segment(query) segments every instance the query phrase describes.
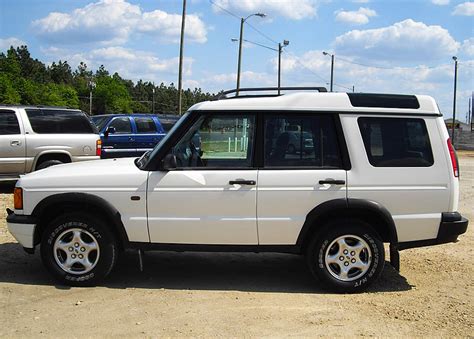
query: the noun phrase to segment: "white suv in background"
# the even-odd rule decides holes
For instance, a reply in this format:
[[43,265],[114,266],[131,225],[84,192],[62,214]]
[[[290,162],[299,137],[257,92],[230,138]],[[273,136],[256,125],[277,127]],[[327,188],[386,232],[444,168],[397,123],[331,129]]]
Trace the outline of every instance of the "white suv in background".
[[97,130],[91,123],[87,115],[79,110],[54,107],[12,106],[0,105],[0,181],[16,179],[22,174],[54,165],[65,163],[88,160],[95,160],[100,158],[101,144]]
[[[381,274],[385,260],[383,243],[390,243],[390,261],[398,270],[399,250],[455,241],[467,228],[468,221],[457,212],[459,194],[458,163],[442,117],[434,100],[427,96],[403,95],[327,93],[319,87],[320,92],[301,92],[277,96],[261,94],[229,97],[230,91],[218,100],[200,103],[190,108],[155,149],[139,158],[113,159],[54,167],[21,177],[15,188],[15,208],[7,218],[9,230],[29,253],[41,243],[41,255],[46,268],[62,283],[81,286],[95,284],[112,270],[119,251],[126,249],[159,250],[281,252],[305,255],[310,272],[326,287],[341,292],[362,291]],[[289,149],[290,136],[292,140],[299,137],[299,145]]]

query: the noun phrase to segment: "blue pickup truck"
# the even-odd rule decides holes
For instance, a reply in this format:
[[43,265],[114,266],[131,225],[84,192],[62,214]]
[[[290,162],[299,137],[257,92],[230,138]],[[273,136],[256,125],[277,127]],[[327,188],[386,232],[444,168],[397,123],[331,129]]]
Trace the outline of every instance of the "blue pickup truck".
[[102,151],[101,158],[136,157],[151,149],[164,137],[166,133],[159,119],[156,115],[148,114],[108,114],[106,115],[97,115],[91,117],[92,121],[98,128],[102,142]]

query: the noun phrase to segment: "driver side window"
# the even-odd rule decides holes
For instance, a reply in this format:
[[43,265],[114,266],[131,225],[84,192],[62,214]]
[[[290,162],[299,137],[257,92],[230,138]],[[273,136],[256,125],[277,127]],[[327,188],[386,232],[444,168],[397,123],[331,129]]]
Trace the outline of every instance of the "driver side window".
[[201,116],[171,151],[176,156],[178,168],[194,168],[198,167],[219,168],[247,168],[252,166],[255,119],[254,115],[209,115]]

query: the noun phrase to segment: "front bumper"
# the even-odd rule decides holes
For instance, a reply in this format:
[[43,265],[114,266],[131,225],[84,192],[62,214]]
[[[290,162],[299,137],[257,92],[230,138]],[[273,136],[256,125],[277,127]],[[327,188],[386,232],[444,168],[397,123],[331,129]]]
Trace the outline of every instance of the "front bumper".
[[9,231],[20,244],[26,249],[34,249],[34,237],[36,224],[36,220],[33,216],[17,215],[12,211],[7,209],[8,216],[7,217],[7,226]]
[[447,212],[442,214],[442,216],[437,236],[437,238],[433,239],[424,240],[407,242],[402,242],[398,244],[398,249],[401,250],[412,248],[436,245],[448,243],[457,241],[458,236],[466,232],[468,226],[469,220],[461,216],[458,212]]

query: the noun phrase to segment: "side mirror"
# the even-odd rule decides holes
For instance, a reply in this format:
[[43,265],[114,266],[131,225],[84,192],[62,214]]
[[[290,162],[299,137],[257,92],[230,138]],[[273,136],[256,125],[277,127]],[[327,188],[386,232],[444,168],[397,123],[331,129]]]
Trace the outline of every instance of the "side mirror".
[[115,134],[116,132],[116,131],[115,127],[108,127],[105,132],[104,135],[106,137],[108,137],[109,134]]
[[162,161],[162,166],[163,170],[167,170],[167,171],[176,169],[177,167],[177,160],[175,155],[173,154],[167,154]]

